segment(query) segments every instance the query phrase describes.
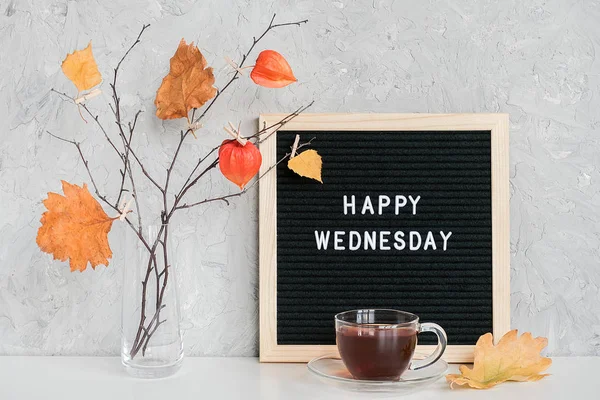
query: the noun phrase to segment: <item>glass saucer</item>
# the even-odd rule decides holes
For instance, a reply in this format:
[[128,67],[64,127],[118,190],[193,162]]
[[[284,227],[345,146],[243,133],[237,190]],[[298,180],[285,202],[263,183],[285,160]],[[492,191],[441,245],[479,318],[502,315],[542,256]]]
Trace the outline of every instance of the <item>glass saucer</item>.
[[399,392],[407,394],[420,390],[428,386],[444,376],[448,369],[448,364],[443,360],[439,360],[431,366],[418,370],[407,370],[398,381],[361,380],[355,379],[347,370],[341,359],[330,356],[323,356],[311,360],[307,365],[308,369],[319,378],[326,382],[347,390],[370,392]]

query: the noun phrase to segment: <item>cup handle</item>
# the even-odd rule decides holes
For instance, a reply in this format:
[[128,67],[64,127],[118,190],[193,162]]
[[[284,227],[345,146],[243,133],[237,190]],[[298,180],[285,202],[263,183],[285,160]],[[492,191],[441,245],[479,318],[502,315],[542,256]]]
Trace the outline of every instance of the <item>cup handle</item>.
[[421,323],[419,329],[418,333],[427,332],[431,332],[435,333],[438,339],[438,344],[436,348],[432,354],[422,360],[412,361],[410,368],[412,370],[418,370],[424,368],[433,364],[441,358],[446,348],[447,344],[447,336],[443,328],[437,324],[433,323]]

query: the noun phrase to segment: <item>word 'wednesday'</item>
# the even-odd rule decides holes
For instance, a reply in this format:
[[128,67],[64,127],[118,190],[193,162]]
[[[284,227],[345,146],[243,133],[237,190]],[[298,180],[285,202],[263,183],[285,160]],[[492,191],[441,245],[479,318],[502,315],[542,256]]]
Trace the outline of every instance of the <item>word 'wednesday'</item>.
[[[453,235],[451,231],[443,231],[435,232],[431,231],[421,232],[411,230],[407,232],[399,230],[395,231],[386,230],[376,231],[370,231],[366,230],[362,232],[356,230],[344,231],[340,230],[332,231],[314,230],[317,251],[332,249],[338,251],[348,250],[355,251],[362,249],[367,250],[389,251],[394,250],[400,251],[437,250],[447,251],[448,239]],[[365,196],[362,206],[357,204],[355,195],[349,196],[343,195],[343,211],[344,215],[368,214],[373,215],[381,215],[388,213],[399,216],[401,212],[409,212],[413,215],[417,215],[417,207],[422,196],[412,196],[396,195],[391,197],[386,195],[378,195],[374,201],[370,196]]]

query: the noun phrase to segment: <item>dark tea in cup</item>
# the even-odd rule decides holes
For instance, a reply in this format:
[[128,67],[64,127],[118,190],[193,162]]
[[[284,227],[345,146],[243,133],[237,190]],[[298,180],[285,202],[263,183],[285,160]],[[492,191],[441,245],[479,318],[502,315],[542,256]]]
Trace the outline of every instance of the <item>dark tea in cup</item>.
[[[429,323],[420,324],[417,316],[413,314],[394,310],[375,309],[371,310],[357,310],[341,313],[335,316],[336,328],[336,340],[341,359],[354,378],[364,380],[397,380],[409,367],[413,369],[420,369],[432,364],[440,358],[446,347],[446,335],[442,328],[435,324]],[[438,335],[439,343],[435,352],[425,360],[417,361],[412,360],[417,343],[418,332],[431,331]]]
[[413,356],[417,342],[417,332],[414,328],[384,329],[366,326],[364,327],[342,326],[336,334],[336,340],[340,354],[350,373],[357,379],[376,379],[387,380],[399,377],[408,367]]

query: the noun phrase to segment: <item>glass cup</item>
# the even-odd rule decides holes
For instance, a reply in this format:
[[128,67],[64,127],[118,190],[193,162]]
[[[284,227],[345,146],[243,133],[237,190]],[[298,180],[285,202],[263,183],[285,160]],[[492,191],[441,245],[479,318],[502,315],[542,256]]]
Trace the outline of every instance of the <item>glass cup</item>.
[[[415,370],[425,368],[440,359],[446,349],[447,337],[443,328],[434,323],[420,323],[417,315],[407,312],[388,309],[362,309],[343,312],[335,315],[336,339],[337,345],[341,358],[348,370],[356,379],[365,380],[398,380],[407,369]],[[436,334],[438,339],[438,345],[432,354],[423,360],[412,360],[417,343],[417,335],[422,332],[432,332]]]

